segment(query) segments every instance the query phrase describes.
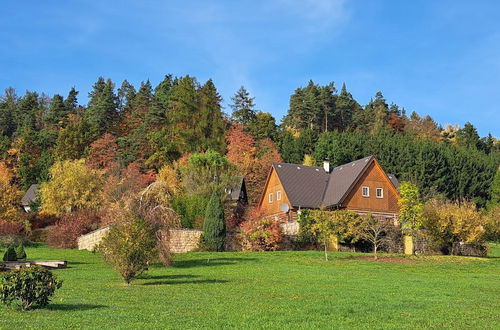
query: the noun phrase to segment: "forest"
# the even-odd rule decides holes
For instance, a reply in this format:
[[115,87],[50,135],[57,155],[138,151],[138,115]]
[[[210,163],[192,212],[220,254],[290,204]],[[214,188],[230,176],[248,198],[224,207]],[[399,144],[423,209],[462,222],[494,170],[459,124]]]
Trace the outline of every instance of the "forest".
[[[111,79],[99,77],[93,86],[86,105],[78,102],[79,91],[72,87],[65,96],[57,94],[50,97],[42,92],[27,91],[21,96],[12,88],[7,88],[0,99],[0,175],[3,188],[1,220],[9,220],[23,193],[33,184],[41,184],[48,197],[34,206],[60,216],[82,208],[108,208],[128,190],[143,189],[157,179],[170,183],[168,194],[173,194],[172,207],[180,214],[184,227],[200,227],[213,178],[220,178],[222,172],[245,177],[250,204],[256,205],[272,161],[280,161],[318,166],[326,158],[335,166],[369,155],[375,156],[387,172],[396,175],[400,181],[414,182],[427,199],[440,196],[455,201],[472,201],[480,208],[497,203],[499,186],[500,142],[491,135],[480,137],[472,123],[467,123],[462,127],[447,125],[443,128],[429,116],[421,116],[415,112],[407,114],[405,109],[393,103],[389,105],[381,92],[376,93],[370,102],[363,106],[356,101],[344,83],[338,92],[333,82],[324,86],[310,82],[292,92],[288,114],[278,123],[270,113],[259,110],[253,96],[242,86],[231,99],[230,109],[223,109],[221,97],[212,79],[201,84],[195,77],[166,75],[156,87],[146,80],[136,87],[125,80],[118,88]],[[88,186],[100,191],[101,197],[86,197],[85,203],[74,200],[61,211],[61,198],[70,201],[72,193],[49,196],[50,184],[58,181],[62,187]],[[229,182],[217,181],[219,188]]]

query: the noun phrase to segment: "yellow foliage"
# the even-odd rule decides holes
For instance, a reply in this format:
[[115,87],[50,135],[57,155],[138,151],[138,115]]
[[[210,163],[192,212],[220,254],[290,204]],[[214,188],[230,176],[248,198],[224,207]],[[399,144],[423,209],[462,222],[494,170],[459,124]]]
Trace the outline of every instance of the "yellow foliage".
[[0,220],[11,222],[18,222],[26,220],[24,213],[20,210],[20,199],[22,194],[15,185],[11,185],[10,183],[1,181],[0,184]]
[[164,165],[160,170],[157,176],[157,180],[165,184],[167,188],[170,192],[172,194],[177,194],[181,189],[181,184],[176,170],[168,165]]
[[460,204],[451,202],[445,202],[436,200],[432,200],[425,206],[423,224],[426,229],[436,238],[447,243],[459,242],[472,243],[482,242],[484,238],[485,230],[487,219],[480,214],[473,203],[465,202]]
[[315,164],[314,165],[314,160],[311,155],[305,154],[307,155],[304,155],[303,165],[306,166],[314,166]]
[[43,213],[47,214],[62,215],[77,209],[98,209],[102,203],[102,194],[103,176],[100,170],[90,169],[84,165],[84,159],[80,160],[69,160],[56,162],[50,169],[51,180],[41,185],[40,190],[42,202],[41,208]]

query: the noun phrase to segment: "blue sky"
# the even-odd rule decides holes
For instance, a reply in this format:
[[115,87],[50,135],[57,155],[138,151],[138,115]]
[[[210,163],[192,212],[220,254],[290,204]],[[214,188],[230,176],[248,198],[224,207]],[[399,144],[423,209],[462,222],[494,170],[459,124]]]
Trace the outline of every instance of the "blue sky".
[[2,4],[0,15],[0,89],[13,85],[21,95],[26,90],[43,91],[50,95],[57,93],[65,95],[73,85],[80,91],[80,104],[87,101],[87,93],[98,76],[110,77],[119,85],[124,78],[138,86],[142,80],[150,79],[155,86],[167,73],[196,76],[201,82],[212,78],[227,103],[239,86],[244,85],[256,97],[257,108],[272,113],[279,121],[288,108],[289,97],[295,88],[305,85],[310,78],[323,85],[333,80],[338,88],[345,82],[349,90],[360,103],[366,104],[377,91],[382,91],[387,100],[424,115],[429,114],[440,124],[473,122],[482,137],[489,132],[500,138],[500,103],[497,98],[500,93],[500,1],[395,1],[334,0],[172,1],[65,1],[45,0],[41,1],[10,1]]

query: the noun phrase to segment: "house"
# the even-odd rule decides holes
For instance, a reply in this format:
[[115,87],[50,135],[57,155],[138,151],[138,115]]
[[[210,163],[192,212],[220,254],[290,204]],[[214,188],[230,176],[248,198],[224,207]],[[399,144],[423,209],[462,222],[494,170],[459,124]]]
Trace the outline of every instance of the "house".
[[37,194],[39,188],[39,184],[32,184],[21,199],[21,204],[25,212],[31,212],[31,210],[32,204],[36,202]]
[[289,220],[295,219],[297,211],[301,209],[344,209],[361,214],[366,214],[370,213],[376,216],[397,219],[399,194],[397,189],[399,184],[395,176],[388,173],[387,175],[373,155],[331,169],[329,162],[325,161],[323,167],[284,163],[272,163],[258,207],[267,215],[285,216]]
[[225,193],[227,194],[227,198],[226,201],[235,203],[239,203],[248,204],[248,199],[245,180],[243,176],[238,176],[237,178],[236,176],[234,181],[230,186],[225,189]]

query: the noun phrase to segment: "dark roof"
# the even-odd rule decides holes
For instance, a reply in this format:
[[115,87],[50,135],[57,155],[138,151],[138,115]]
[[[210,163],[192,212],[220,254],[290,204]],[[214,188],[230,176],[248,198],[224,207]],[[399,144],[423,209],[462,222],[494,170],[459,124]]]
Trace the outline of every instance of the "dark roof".
[[273,166],[286,192],[288,198],[293,206],[312,208],[319,207],[322,201],[324,192],[327,184],[329,176],[322,167],[310,166],[306,166],[297,164],[281,163],[273,163]]
[[228,200],[236,201],[240,199],[242,188],[244,191],[245,187],[244,176],[238,176],[230,186],[228,189],[229,189],[229,193]]
[[336,167],[331,171],[327,189],[324,195],[323,206],[327,207],[339,204],[350,188],[367,166],[374,159],[371,155],[364,158]]
[[38,190],[39,186],[39,184],[32,184],[24,195],[21,200],[21,204],[24,206],[28,206],[36,200],[36,194]]
[[393,184],[396,189],[400,188],[399,187],[399,182],[395,175],[391,174],[387,174],[389,178]]
[[[341,203],[353,185],[368,166],[375,159],[372,155],[364,158],[333,168],[330,173],[326,172],[323,167],[307,166],[297,164],[281,163],[273,163],[273,166],[284,188],[292,206],[297,207],[311,208],[330,207]],[[388,177],[397,189],[397,180],[394,175]]]

